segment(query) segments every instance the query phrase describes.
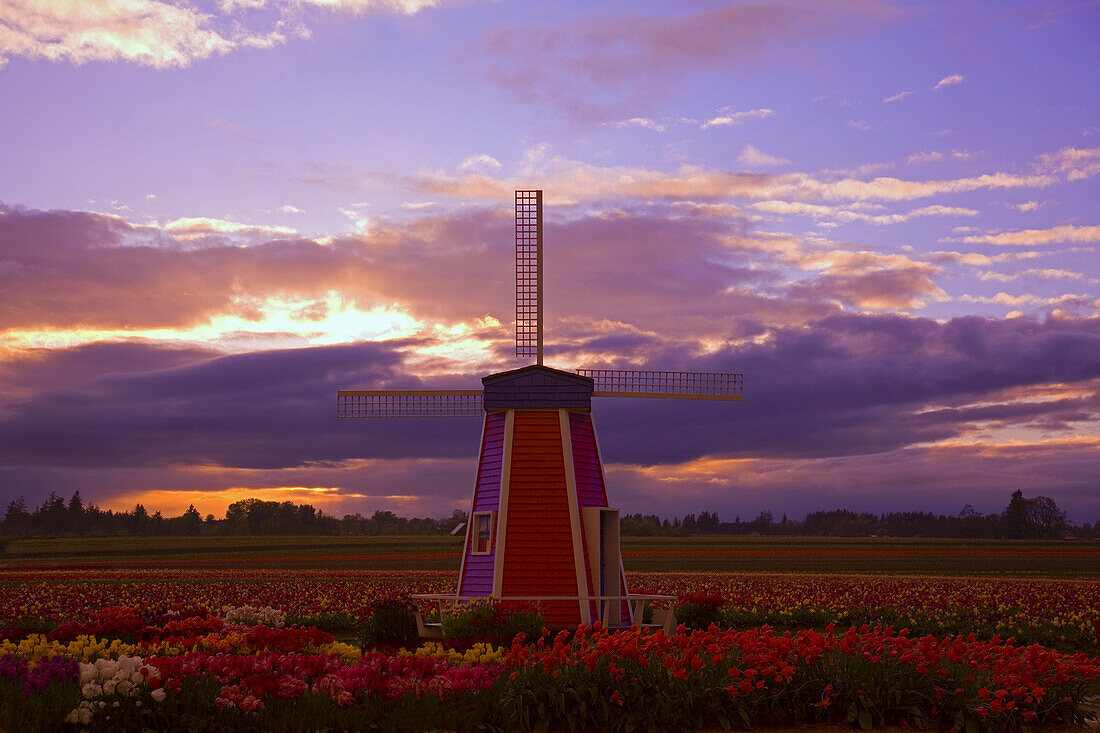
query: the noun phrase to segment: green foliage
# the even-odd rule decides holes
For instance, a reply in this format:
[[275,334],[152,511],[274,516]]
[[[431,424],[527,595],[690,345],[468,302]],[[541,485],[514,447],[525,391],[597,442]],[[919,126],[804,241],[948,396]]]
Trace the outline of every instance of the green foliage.
[[535,639],[542,635],[544,628],[544,620],[534,607],[527,604],[513,604],[497,602],[475,602],[455,609],[450,613],[442,615],[441,624],[445,639],[468,641],[489,641],[499,643],[509,643],[518,633],[524,633],[528,639]]
[[491,634],[495,629],[493,625],[495,612],[492,604],[487,602],[475,602],[462,607],[450,613],[443,614],[441,624],[444,638],[451,639],[478,639]]
[[286,627],[295,625],[304,627],[313,626],[328,632],[347,631],[355,630],[360,628],[359,618],[349,614],[321,614],[313,616],[288,616],[285,621]]
[[364,649],[368,646],[380,643],[405,645],[419,638],[414,614],[417,608],[409,598],[399,598],[385,599],[379,603],[360,629],[359,636],[360,647]]
[[722,609],[722,600],[702,597],[695,598],[690,597],[683,602],[675,606],[674,613],[678,622],[684,624],[690,629],[705,630],[713,624],[722,627],[731,626]]
[[24,697],[22,681],[0,676],[0,731],[44,731],[57,730],[60,726],[60,720],[80,701],[80,694],[74,681],[53,681],[44,690],[36,692],[28,697]]

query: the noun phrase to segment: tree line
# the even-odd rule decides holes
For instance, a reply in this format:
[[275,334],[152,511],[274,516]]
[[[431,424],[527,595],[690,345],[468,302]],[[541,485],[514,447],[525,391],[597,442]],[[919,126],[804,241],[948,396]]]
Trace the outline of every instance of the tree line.
[[[118,512],[84,503],[77,490],[67,502],[55,492],[32,510],[22,498],[11,501],[0,524],[0,535],[9,537],[87,535],[405,535],[449,534],[466,521],[466,513],[458,509],[445,519],[401,517],[389,511],[377,511],[368,517],[358,513],[337,518],[311,506],[249,498],[230,504],[223,519],[201,515],[192,505],[178,517],[166,517],[159,511],[150,514],[140,502],[131,510]],[[981,514],[967,504],[957,516],[915,511],[885,513],[881,515],[843,510],[819,511],[808,514],[801,522],[783,517],[777,521],[769,510],[748,521],[721,521],[716,511],[663,519],[656,515],[631,514],[621,517],[621,534],[631,536],[710,534],[861,537],[870,536],[968,538],[1055,539],[1070,536],[1087,539],[1100,535],[1100,524],[1071,525],[1052,498],[1040,496],[1028,498],[1016,490],[1002,513]]]
[[1090,539],[1100,535],[1100,523],[1095,527],[1087,521],[1079,526],[1071,524],[1052,498],[1041,496],[1027,498],[1017,489],[1003,512],[982,514],[967,503],[957,515],[915,511],[892,512],[879,515],[840,509],[809,513],[803,521],[789,520],[784,514],[778,522],[770,511],[763,511],[753,520],[743,521],[737,516],[733,522],[720,521],[718,513],[705,511],[698,515],[689,514],[681,518],[663,519],[656,515],[631,514],[621,517],[620,530],[622,535],[645,536],[708,534],[860,537],[874,536],[907,537],[1012,539],[1059,539],[1067,537]]
[[378,511],[368,518],[357,513],[337,518],[308,504],[298,505],[288,501],[280,502],[249,498],[230,504],[223,519],[219,519],[210,513],[204,517],[191,504],[181,516],[169,517],[158,511],[151,513],[139,502],[131,511],[113,511],[85,503],[77,490],[68,501],[53,493],[38,507],[30,509],[22,497],[10,502],[0,525],[0,535],[10,537],[81,535],[332,535],[397,535],[446,534],[465,519],[465,512],[457,512],[445,519],[400,517],[389,511]]

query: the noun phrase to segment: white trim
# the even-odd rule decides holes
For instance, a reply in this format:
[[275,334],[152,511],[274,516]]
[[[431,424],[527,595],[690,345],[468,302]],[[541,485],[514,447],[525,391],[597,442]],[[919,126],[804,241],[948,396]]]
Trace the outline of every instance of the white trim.
[[[596,429],[594,419],[590,412],[589,417],[593,435],[593,439],[596,449],[598,463],[601,475],[600,477],[604,487],[605,495],[609,507],[611,507],[607,478],[602,459],[602,454]],[[629,590],[625,576],[625,568],[623,564],[620,544],[619,558],[621,591],[624,595],[629,596]],[[640,623],[641,619],[635,620],[633,610],[629,602],[627,605],[631,618],[631,623]]]
[[488,427],[488,412],[483,419],[483,428],[479,442],[478,463],[475,473],[475,483],[470,502],[470,509],[467,515],[467,523],[460,565],[458,584],[458,592],[461,596],[467,554],[470,547],[471,520],[477,497],[478,487],[482,465],[484,445]]
[[[578,595],[587,594],[588,588],[584,564],[584,548],[581,531],[580,513],[579,513],[574,461],[572,452],[570,419],[567,409],[558,409],[564,463],[567,495],[574,555]],[[584,601],[579,601],[581,619],[584,624],[591,624],[591,613],[589,604]]]
[[501,475],[501,483],[499,491],[497,530],[497,536],[494,559],[494,570],[492,595],[499,598],[502,594],[502,580],[504,565],[504,556],[507,522],[508,500],[509,494],[515,414],[515,410],[510,409],[505,412],[505,423]]

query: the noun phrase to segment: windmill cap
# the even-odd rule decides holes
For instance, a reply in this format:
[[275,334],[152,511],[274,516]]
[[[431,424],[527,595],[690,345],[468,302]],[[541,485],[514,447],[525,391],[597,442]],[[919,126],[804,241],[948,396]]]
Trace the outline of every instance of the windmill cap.
[[571,409],[590,410],[594,383],[591,378],[539,365],[534,365],[490,375],[483,378],[483,402],[485,411],[512,409]]

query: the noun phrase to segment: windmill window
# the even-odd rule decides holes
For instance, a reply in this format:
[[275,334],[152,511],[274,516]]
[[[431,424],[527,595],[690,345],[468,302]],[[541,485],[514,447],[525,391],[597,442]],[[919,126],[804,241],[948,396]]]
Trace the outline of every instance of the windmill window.
[[493,525],[492,518],[493,512],[479,512],[472,515],[472,528],[474,532],[472,554],[478,555],[490,553],[492,546],[492,533]]

